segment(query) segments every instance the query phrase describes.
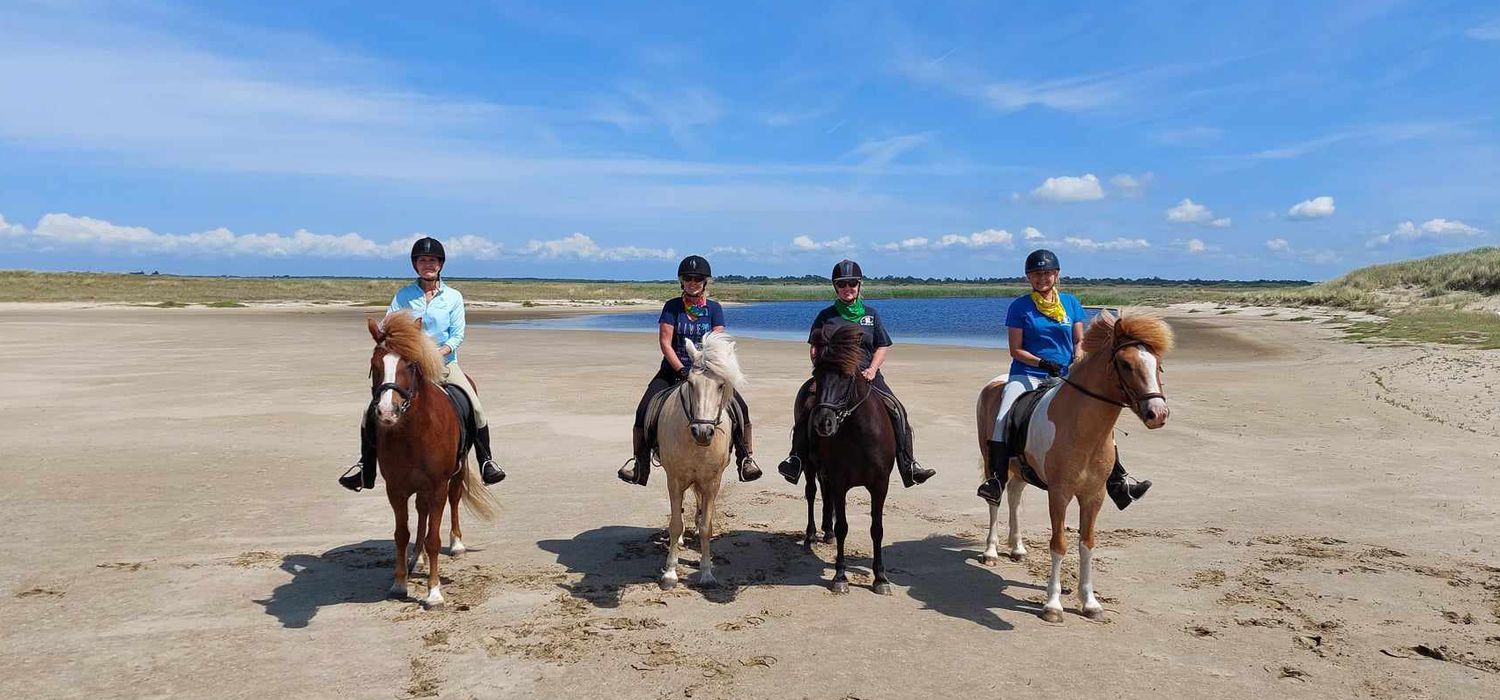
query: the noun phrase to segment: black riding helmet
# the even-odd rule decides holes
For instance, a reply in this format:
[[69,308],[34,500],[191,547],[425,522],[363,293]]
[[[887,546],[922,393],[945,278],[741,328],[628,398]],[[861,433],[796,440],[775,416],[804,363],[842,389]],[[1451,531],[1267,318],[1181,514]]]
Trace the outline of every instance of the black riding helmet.
[[430,237],[425,237],[416,241],[412,247],[410,257],[413,262],[420,256],[430,256],[435,257],[441,262],[445,262],[445,252],[443,246],[440,241]]
[[705,277],[712,277],[711,267],[707,259],[697,255],[690,255],[682,260],[678,266],[677,275],[679,279],[688,275],[697,275]]
[[1052,251],[1044,249],[1039,249],[1029,254],[1025,262],[1025,272],[1028,273],[1036,271],[1060,271],[1060,264],[1057,257]]
[[831,274],[831,280],[834,282],[851,279],[862,280],[863,276],[861,266],[856,262],[848,259],[844,259],[837,263],[834,267]]

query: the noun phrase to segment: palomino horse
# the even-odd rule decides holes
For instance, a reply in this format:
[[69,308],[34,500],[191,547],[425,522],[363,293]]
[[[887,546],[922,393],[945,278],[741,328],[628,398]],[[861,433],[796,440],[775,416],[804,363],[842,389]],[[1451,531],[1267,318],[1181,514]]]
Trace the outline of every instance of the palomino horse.
[[415,493],[418,518],[418,557],[425,555],[429,567],[427,607],[443,605],[439,574],[440,529],[446,500],[452,510],[450,553],[455,557],[463,553],[458,508],[460,500],[478,517],[492,521],[499,505],[485,487],[477,471],[459,451],[461,446],[460,419],[444,389],[437,383],[443,376],[443,362],[434,341],[422,330],[422,321],[404,310],[387,315],[381,323],[368,318],[369,330],[376,344],[370,362],[372,382],[372,407],[376,420],[378,462],[395,519],[395,579],[389,593],[400,598],[407,595],[408,551],[408,502]]
[[731,410],[735,388],[746,383],[736,358],[734,338],[722,331],[705,335],[701,350],[690,340],[684,342],[693,366],[688,379],[667,391],[657,423],[657,452],[667,477],[671,513],[668,536],[668,551],[660,582],[662,589],[674,588],[678,581],[677,565],[684,527],[683,503],[686,490],[691,486],[696,495],[700,561],[699,586],[715,586],[710,548],[714,511],[724,469],[730,461],[730,426],[726,421],[725,411]]
[[[1066,382],[1050,388],[1037,404],[1027,431],[1025,459],[1047,486],[1052,534],[1050,544],[1052,564],[1042,619],[1053,623],[1062,621],[1060,569],[1066,550],[1064,519],[1070,502],[1076,498],[1080,506],[1079,539],[1079,594],[1083,615],[1095,620],[1105,612],[1094,594],[1092,564],[1097,516],[1105,499],[1105,481],[1111,471],[1116,453],[1113,430],[1123,407],[1132,410],[1150,430],[1164,426],[1169,412],[1161,384],[1162,356],[1173,347],[1173,334],[1164,321],[1150,316],[1127,315],[1118,319],[1104,311],[1087,328],[1083,343],[1085,354],[1071,365]],[[987,452],[1006,377],[993,379],[980,393],[977,410],[981,465],[987,464]],[[1018,519],[1021,493],[1027,483],[1021,475],[1019,460],[1012,459],[1007,486],[1009,514],[1008,555],[1016,561],[1027,553],[1019,533]],[[999,506],[991,503],[984,562],[993,565],[997,560]]]
[[[883,402],[860,372],[862,329],[850,324],[829,332],[826,325],[814,369],[817,402],[810,416],[811,435],[810,452],[817,465],[814,470],[822,487],[825,504],[832,503],[837,552],[832,590],[836,593],[848,592],[845,555],[845,542],[848,529],[846,510],[847,491],[853,487],[865,486],[871,497],[871,535],[873,542],[873,591],[888,596],[892,588],[885,575],[882,556],[883,508],[897,449],[894,427]],[[814,491],[809,488],[809,533],[811,529],[811,497]]]

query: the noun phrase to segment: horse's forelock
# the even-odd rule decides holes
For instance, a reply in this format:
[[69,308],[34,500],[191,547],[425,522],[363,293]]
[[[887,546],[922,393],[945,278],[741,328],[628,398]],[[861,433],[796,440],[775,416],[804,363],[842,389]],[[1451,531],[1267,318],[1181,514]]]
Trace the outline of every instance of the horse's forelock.
[[436,382],[442,379],[443,363],[435,342],[423,331],[419,320],[408,311],[402,310],[387,315],[379,325],[383,335],[380,346],[409,362],[415,362],[427,380]]
[[860,360],[863,356],[862,346],[863,330],[857,326],[845,325],[832,328],[825,326],[821,334],[823,342],[819,346],[817,365],[846,376],[851,376],[858,372]]
[[1172,350],[1175,343],[1174,334],[1170,327],[1162,318],[1148,314],[1132,314],[1128,316],[1122,316],[1116,327],[1116,332],[1121,338],[1140,341],[1150,348],[1154,354],[1164,355]]
[[726,384],[730,390],[745,384],[746,380],[739,365],[736,352],[736,343],[734,337],[724,332],[712,332],[704,337],[700,354],[697,361],[705,371]]

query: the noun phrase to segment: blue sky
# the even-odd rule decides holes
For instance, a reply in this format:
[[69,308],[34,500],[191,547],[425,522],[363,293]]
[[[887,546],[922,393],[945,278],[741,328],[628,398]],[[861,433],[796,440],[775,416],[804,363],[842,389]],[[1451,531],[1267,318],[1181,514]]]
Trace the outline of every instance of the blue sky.
[[201,274],[405,275],[409,241],[427,233],[449,242],[451,275],[666,278],[682,254],[705,253],[722,274],[819,274],[847,255],[876,275],[1008,276],[1035,246],[1057,250],[1067,275],[1325,279],[1358,266],[1496,243],[1500,223],[1500,5],[1462,2],[1046,3],[438,3],[382,8],[355,2],[172,3],[9,0],[0,11],[0,268],[166,271]]

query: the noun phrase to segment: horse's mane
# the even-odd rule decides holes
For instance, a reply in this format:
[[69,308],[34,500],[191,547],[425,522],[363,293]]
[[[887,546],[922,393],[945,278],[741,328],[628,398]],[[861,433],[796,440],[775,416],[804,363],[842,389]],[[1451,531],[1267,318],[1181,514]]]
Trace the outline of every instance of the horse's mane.
[[379,324],[380,337],[378,343],[390,351],[410,362],[417,362],[420,371],[426,380],[436,382],[441,381],[443,373],[443,362],[435,342],[423,330],[421,321],[405,309],[388,314]]
[[851,325],[841,325],[836,327],[826,323],[816,339],[822,341],[814,345],[819,349],[816,363],[818,367],[847,376],[852,376],[858,372],[860,362],[863,358],[862,342],[863,333],[861,328]]
[[1123,314],[1117,318],[1103,310],[1088,326],[1083,341],[1084,352],[1091,354],[1107,347],[1111,347],[1130,340],[1141,341],[1155,354],[1160,356],[1170,352],[1174,345],[1173,332],[1164,320],[1156,316],[1139,313]]
[[721,331],[708,333],[704,338],[701,346],[702,355],[694,362],[707,373],[716,377],[732,388],[741,386],[746,382],[735,353],[736,342],[733,336]]

